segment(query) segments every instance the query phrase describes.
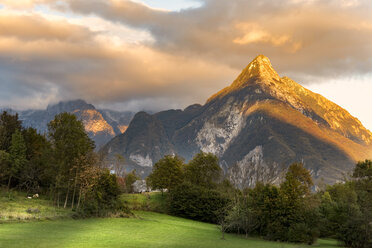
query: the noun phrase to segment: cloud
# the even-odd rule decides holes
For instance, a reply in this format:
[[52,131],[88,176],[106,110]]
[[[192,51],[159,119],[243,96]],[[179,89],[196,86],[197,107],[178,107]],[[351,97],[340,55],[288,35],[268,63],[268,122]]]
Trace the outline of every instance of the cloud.
[[301,48],[301,43],[297,42],[297,43],[292,41],[289,35],[273,35],[269,33],[271,32],[266,31],[261,27],[257,24],[253,23],[238,23],[236,26],[237,29],[240,29],[243,34],[243,37],[238,37],[232,41],[238,45],[261,44],[270,44],[274,46],[282,46],[289,45],[289,47],[292,47],[292,52],[296,52],[297,50]]
[[167,53],[191,56],[219,61],[236,69],[242,69],[254,55],[263,53],[268,56],[276,63],[279,70],[285,73],[296,74],[298,79],[306,79],[308,75],[316,75],[324,77],[331,77],[353,73],[367,73],[372,64],[370,57],[372,46],[372,18],[370,14],[372,10],[372,2],[365,0],[344,0],[340,1],[298,0],[277,1],[271,0],[258,1],[248,0],[235,0],[231,1],[217,0],[205,0],[201,8],[190,9],[179,12],[167,12],[155,10],[134,2],[117,0],[105,1],[96,0],[92,1],[75,0],[70,2],[70,8],[74,11],[85,14],[93,13],[107,19],[141,29],[146,29],[152,34],[155,40],[153,47]]
[[300,82],[308,84],[317,81],[366,74],[372,67],[372,3],[367,0],[285,0],[281,1],[271,0],[256,1],[250,0],[203,0],[198,7],[173,11],[151,8],[141,3],[124,0],[67,0],[62,2],[55,0],[24,0],[20,1],[2,1],[5,8],[0,10],[0,92],[10,92],[13,97],[0,99],[0,106],[9,103],[19,107],[25,106],[22,96],[34,97],[38,106],[46,106],[50,100],[81,98],[105,106],[125,105],[134,108],[166,108],[167,98],[170,106],[182,107],[195,102],[203,103],[210,95],[229,84],[246,65],[258,54],[266,54],[280,74],[289,76]]
[[[159,99],[161,107],[165,107],[163,98],[174,99],[179,99],[179,102],[170,106],[186,106],[185,98],[190,102],[203,101],[206,94],[212,94],[216,86],[216,81],[230,79],[233,69],[220,64],[176,56],[152,49],[143,45],[117,43],[102,32],[95,32],[85,27],[62,21],[52,21],[36,15],[26,16],[16,16],[0,15],[0,24],[6,31],[0,31],[0,78],[1,82],[0,91],[10,93],[13,99],[3,98],[0,105],[8,105],[9,101],[15,101],[10,105],[21,108],[25,101],[17,101],[24,95],[31,96],[38,99],[49,93],[54,96],[55,100],[81,98],[100,104],[127,102],[132,106],[141,99],[146,99],[152,109],[160,109],[154,102]],[[37,101],[41,106],[45,106],[52,99],[44,97],[45,102]],[[203,84],[198,86],[196,80]]]
[[9,15],[4,14],[0,16],[0,37],[8,37],[6,38],[14,37],[18,39],[27,40],[50,40],[67,41],[65,40],[74,41],[80,41],[86,39],[91,39],[92,34],[88,30],[76,25],[71,25],[64,21],[48,23],[45,19],[35,15],[26,16],[28,15],[21,16]]
[[34,6],[36,4],[40,4],[45,3],[49,0],[2,0],[1,3],[3,5],[7,6],[8,8],[12,8],[21,9],[30,8]]

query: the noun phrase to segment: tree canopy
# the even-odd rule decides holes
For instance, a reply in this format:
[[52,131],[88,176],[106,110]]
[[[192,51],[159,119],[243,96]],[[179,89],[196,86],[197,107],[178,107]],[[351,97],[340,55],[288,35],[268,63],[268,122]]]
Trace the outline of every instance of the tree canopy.
[[8,114],[8,112],[4,111],[0,116],[0,150],[6,151],[9,152],[9,147],[10,149],[12,139],[12,135],[18,130],[20,131],[22,128],[21,122],[18,118],[18,114],[12,115]]
[[177,156],[167,155],[161,159],[154,165],[152,173],[147,177],[147,184],[153,189],[158,189],[162,190],[166,189],[170,190],[181,183],[183,181],[184,171],[184,164],[183,159]]
[[222,170],[219,165],[217,156],[213,155],[212,153],[208,153],[200,152],[194,156],[192,160],[187,164],[185,172],[185,176],[188,181],[195,185],[210,187],[221,181],[222,177]]

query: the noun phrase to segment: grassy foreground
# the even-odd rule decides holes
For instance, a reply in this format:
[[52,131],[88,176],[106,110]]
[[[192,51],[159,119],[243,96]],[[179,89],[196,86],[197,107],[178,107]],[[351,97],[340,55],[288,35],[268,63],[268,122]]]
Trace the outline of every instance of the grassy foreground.
[[[189,220],[151,212],[136,212],[137,218],[116,218],[75,220],[69,219],[37,222],[0,224],[0,247],[80,247],[170,247],[174,248],[189,247],[195,248],[200,247],[226,248],[233,247],[268,248],[310,247],[305,245],[270,242],[259,239],[251,238],[247,240],[240,236],[230,234],[226,235],[226,240],[221,240],[219,231],[215,225]],[[311,247],[328,248],[337,247],[336,241],[326,240],[319,240],[317,244]]]
[[[0,223],[39,220],[53,219],[66,218],[70,218],[73,213],[70,209],[57,208],[51,204],[52,203],[43,196],[40,196],[40,198],[34,198],[28,199],[26,193],[23,192],[13,191],[8,192],[0,189]],[[34,210],[31,212],[27,212],[29,209]]]

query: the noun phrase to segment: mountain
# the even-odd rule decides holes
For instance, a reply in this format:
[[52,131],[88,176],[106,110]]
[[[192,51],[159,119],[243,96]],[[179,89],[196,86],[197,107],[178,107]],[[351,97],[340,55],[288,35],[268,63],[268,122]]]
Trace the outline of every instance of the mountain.
[[150,172],[154,163],[166,154],[177,154],[188,160],[198,151],[211,152],[219,157],[221,166],[230,180],[239,187],[253,186],[258,181],[263,181],[276,183],[280,182],[287,167],[294,162],[303,162],[310,171],[316,182],[333,183],[343,178],[343,174],[353,169],[356,161],[372,157],[372,134],[355,118],[342,108],[318,94],[312,92],[287,77],[280,77],[266,56],[260,55],[247,66],[232,84],[210,97],[204,105],[192,105],[183,110],[169,110],[150,115],[142,112],[135,115],[126,132],[115,137],[100,150],[105,155],[108,161],[112,161],[114,154],[122,154],[131,168],[136,168],[144,177]]
[[95,142],[97,149],[101,147],[117,135],[125,132],[128,125],[134,114],[131,112],[121,112],[109,110],[101,110],[97,109],[91,104],[86,103],[84,100],[75,100],[60,102],[57,104],[49,105],[46,110],[32,110],[20,111],[6,110],[12,113],[18,113],[20,119],[25,127],[32,127],[36,129],[41,133],[47,133],[47,124],[58,114],[64,112],[72,113],[77,116],[78,119],[82,121],[88,134]]

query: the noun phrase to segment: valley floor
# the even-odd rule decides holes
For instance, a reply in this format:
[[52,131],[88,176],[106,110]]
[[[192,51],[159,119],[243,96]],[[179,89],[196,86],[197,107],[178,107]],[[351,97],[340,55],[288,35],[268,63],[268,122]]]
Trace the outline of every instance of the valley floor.
[[[66,219],[49,221],[49,220],[24,223],[8,223],[0,224],[0,247],[15,247],[19,248],[26,247],[61,247],[65,248],[72,247],[141,247],[183,248],[190,247],[194,248],[203,247],[223,248],[236,247],[265,248],[290,248],[309,247],[305,245],[270,242],[259,239],[253,238],[246,239],[241,236],[229,234],[226,235],[226,240],[221,240],[221,235],[216,225],[199,222],[152,212],[135,212],[138,218],[96,218],[81,220]],[[333,248],[338,247],[336,241],[332,240],[318,240],[318,243],[310,247],[328,248]]]

